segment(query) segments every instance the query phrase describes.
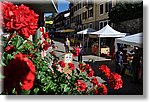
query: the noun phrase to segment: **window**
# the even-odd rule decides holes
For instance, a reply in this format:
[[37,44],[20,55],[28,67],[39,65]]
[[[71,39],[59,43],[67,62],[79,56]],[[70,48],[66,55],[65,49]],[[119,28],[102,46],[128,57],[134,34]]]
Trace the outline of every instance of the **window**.
[[109,6],[109,3],[107,1],[105,4],[105,12],[108,12],[109,7],[108,9]]
[[83,12],[82,15],[82,19],[86,19],[87,17],[87,12]]
[[106,20],[104,21],[100,21],[99,24],[99,29],[101,29],[108,24],[109,24],[110,27],[111,25],[111,24],[110,20]]
[[83,26],[83,29],[86,29],[86,26]]
[[104,6],[104,4],[100,4],[100,14],[103,14]]
[[111,21],[108,21],[108,25],[111,26]]
[[103,27],[104,22],[103,24],[103,22],[99,22],[99,29],[102,29]]
[[93,17],[93,8],[89,10],[88,11],[88,18],[91,17]]
[[109,13],[112,7],[112,0],[110,0],[109,3]]
[[92,23],[91,24],[90,22],[89,27],[92,28]]
[[104,24],[105,27],[107,25],[107,21],[105,21]]

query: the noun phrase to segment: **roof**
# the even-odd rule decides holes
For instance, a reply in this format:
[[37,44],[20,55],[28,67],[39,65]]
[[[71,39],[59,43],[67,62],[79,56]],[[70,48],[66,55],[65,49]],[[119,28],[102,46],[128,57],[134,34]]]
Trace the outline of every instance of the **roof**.
[[107,24],[106,26],[99,30],[95,32],[89,33],[92,34],[96,34],[100,37],[125,37],[126,33],[122,33],[118,31],[115,30]]
[[97,31],[91,28],[86,28],[88,29],[85,29],[81,31],[77,32],[77,34],[86,34]]

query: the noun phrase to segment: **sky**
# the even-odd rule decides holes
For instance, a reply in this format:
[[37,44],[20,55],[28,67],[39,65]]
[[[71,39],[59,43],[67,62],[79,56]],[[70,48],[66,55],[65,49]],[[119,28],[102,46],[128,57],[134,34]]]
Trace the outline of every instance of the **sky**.
[[[62,12],[66,10],[68,10],[69,6],[69,2],[66,0],[58,0],[58,13]],[[44,16],[48,16],[52,14],[51,13],[48,13],[44,14]]]
[[66,0],[58,0],[58,13],[62,12],[66,10],[68,10],[69,6],[69,2]]

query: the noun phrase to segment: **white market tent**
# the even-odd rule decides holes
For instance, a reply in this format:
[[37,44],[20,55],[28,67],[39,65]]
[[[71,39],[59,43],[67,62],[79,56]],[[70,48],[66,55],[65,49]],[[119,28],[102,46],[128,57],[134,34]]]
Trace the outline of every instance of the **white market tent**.
[[99,52],[100,50],[100,38],[109,37],[117,38],[118,37],[125,37],[126,35],[126,33],[122,33],[115,30],[107,24],[107,25],[100,30],[95,32],[90,33],[91,35],[94,34],[98,35],[99,39]]
[[97,31],[91,28],[86,28],[88,29],[85,29],[81,31],[77,32],[77,34],[84,34],[82,35],[87,34],[88,34],[92,32],[93,32]]
[[[131,35],[121,38],[119,38],[115,39],[115,46],[117,46],[117,42],[118,43],[129,45],[134,46],[142,47],[143,43],[143,33],[139,33]],[[118,47],[116,47],[116,48],[117,48]]]
[[[85,29],[81,31],[77,32],[77,34],[82,34],[83,36],[83,45],[84,43],[84,35],[87,34],[91,33],[96,31],[97,30],[90,28],[86,28],[88,29]],[[84,44],[83,47],[84,49]]]
[[91,34],[97,34],[99,38],[100,37],[125,37],[126,33],[122,33],[115,30],[107,24],[107,25],[98,31],[90,33]]

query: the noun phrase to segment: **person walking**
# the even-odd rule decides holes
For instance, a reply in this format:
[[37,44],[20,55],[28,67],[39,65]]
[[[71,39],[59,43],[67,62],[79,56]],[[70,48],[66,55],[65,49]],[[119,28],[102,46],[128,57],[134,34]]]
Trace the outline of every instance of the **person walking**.
[[64,46],[65,44],[65,51],[66,53],[70,52],[70,42],[67,36]]

